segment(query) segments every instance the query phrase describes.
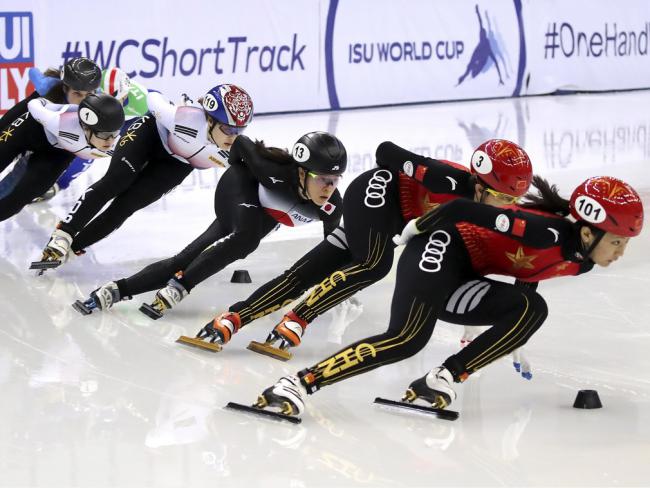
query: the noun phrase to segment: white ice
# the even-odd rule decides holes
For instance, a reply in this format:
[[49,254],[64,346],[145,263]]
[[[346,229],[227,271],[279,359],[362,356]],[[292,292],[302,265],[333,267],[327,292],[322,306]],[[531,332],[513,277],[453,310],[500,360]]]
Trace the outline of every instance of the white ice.
[[[154,293],[139,296],[105,313],[82,317],[69,305],[106,281],[130,275],[155,260],[175,254],[213,220],[213,190],[218,177],[211,171],[194,172],[178,189],[128,220],[126,224],[83,256],[39,278],[26,269],[37,258],[57,220],[68,211],[81,191],[105,172],[106,162],[98,162],[68,190],[47,203],[32,205],[0,226],[0,487],[152,487],[253,486],[294,488],[320,486],[650,486],[650,300],[649,231],[632,241],[623,260],[580,277],[556,279],[542,283],[539,289],[550,305],[550,317],[526,347],[535,378],[528,382],[516,374],[508,357],[499,360],[457,387],[459,398],[451,407],[461,413],[457,422],[382,410],[371,404],[375,396],[398,398],[408,384],[457,350],[463,327],[439,323],[428,347],[413,358],[329,387],[308,398],[308,410],[300,426],[254,418],[221,409],[229,401],[252,403],[260,392],[283,375],[307,367],[354,340],[385,329],[395,273],[360,294],[364,313],[345,329],[332,322],[331,312],[312,324],[290,363],[282,363],[246,350],[249,340],[263,340],[280,315],[263,318],[237,334],[221,354],[184,348],[173,341],[181,334],[192,335],[214,315],[281,272],[318,241],[320,225],[278,231],[245,261],[235,263],[194,290],[179,308],[155,323],[137,311],[141,301],[150,301]],[[501,137],[519,142],[529,152],[537,172],[558,184],[565,195],[584,178],[605,173],[631,182],[647,201],[650,190],[650,92],[497,100],[256,118],[248,135],[287,148],[305,131],[334,131],[348,148],[349,168],[346,182],[373,165],[375,147],[385,139],[436,158],[467,162],[473,147],[486,138]],[[597,389],[604,408],[584,411],[571,408],[578,389]],[[230,284],[233,269],[249,269],[254,284]]]

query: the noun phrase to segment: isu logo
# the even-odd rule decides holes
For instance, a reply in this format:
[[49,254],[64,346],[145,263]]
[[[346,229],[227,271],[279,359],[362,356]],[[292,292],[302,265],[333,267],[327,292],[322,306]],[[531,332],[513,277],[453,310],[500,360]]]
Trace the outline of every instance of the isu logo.
[[370,208],[377,208],[382,207],[385,203],[385,196],[388,183],[394,178],[390,171],[384,169],[380,169],[374,173],[368,184],[364,201],[365,205]]
[[438,272],[441,268],[441,264],[446,250],[451,241],[451,236],[446,232],[441,230],[437,230],[430,235],[430,236],[420,260],[419,267],[422,271],[433,273]]

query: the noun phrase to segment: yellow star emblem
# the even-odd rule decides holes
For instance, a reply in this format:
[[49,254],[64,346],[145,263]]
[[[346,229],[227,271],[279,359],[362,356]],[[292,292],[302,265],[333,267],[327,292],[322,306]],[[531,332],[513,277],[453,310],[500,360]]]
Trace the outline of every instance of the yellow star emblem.
[[12,136],[13,132],[14,131],[10,128],[8,128],[1,133],[3,134],[0,134],[0,142],[5,142]]
[[569,265],[569,263],[565,263],[567,262],[559,264],[556,267],[556,271],[562,271],[566,269]]
[[427,193],[424,198],[423,201],[423,205],[425,213],[439,206],[440,204],[435,202],[431,202],[429,194]]
[[533,260],[537,258],[537,255],[532,255],[526,256],[522,247],[520,245],[515,253],[505,252],[507,258],[511,260],[513,264],[513,268],[517,270],[522,268],[529,269],[534,269],[535,267],[532,262]]

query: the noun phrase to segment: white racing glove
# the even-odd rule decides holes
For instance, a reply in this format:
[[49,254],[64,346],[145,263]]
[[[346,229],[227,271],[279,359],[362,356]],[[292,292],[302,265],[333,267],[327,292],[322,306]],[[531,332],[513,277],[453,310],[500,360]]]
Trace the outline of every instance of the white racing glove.
[[460,340],[461,347],[465,347],[470,343],[484,331],[484,327],[480,326],[464,326],[463,334]]
[[527,380],[531,380],[533,376],[531,367],[530,363],[527,358],[523,347],[520,347],[512,352],[513,360],[513,365],[517,373],[520,373],[522,377]]
[[422,233],[416,226],[416,219],[411,219],[405,226],[400,234],[396,234],[392,239],[394,243],[398,246],[402,245],[406,245],[413,237]]
[[358,318],[363,313],[363,305],[359,299],[353,296],[351,296],[332,309],[332,316],[328,330],[328,341],[334,343],[341,344],[343,335],[348,326]]

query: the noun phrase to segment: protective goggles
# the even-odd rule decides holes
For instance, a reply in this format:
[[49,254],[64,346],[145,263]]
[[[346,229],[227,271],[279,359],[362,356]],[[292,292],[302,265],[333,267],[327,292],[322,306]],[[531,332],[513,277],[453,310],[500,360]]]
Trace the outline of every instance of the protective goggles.
[[224,134],[228,136],[235,136],[240,134],[243,133],[246,128],[246,126],[241,127],[233,126],[225,124],[218,123],[219,130]]
[[485,191],[494,197],[504,204],[512,204],[516,203],[519,199],[519,197],[500,192],[486,186]]
[[342,175],[324,175],[315,173],[311,171],[307,173],[309,177],[313,178],[318,185],[322,186],[326,186],[330,185],[336,187],[342,179]]
[[120,135],[121,130],[117,130],[117,131],[108,132],[104,131],[96,132],[93,131],[92,134],[99,139],[104,140],[117,139]]

